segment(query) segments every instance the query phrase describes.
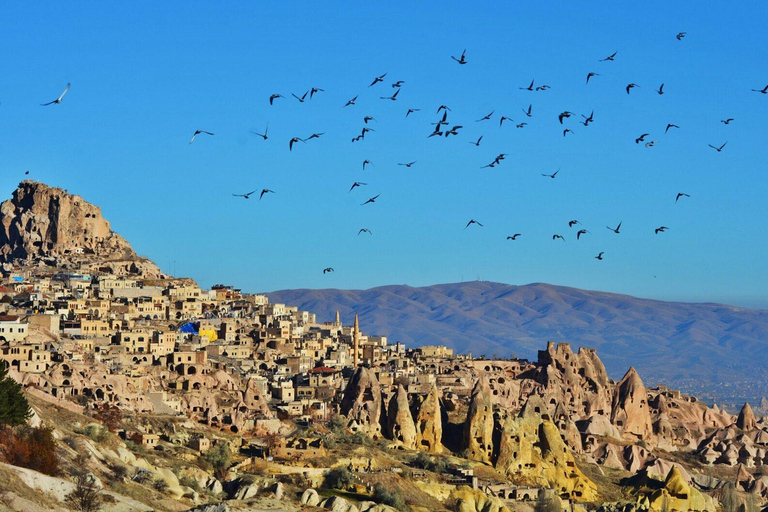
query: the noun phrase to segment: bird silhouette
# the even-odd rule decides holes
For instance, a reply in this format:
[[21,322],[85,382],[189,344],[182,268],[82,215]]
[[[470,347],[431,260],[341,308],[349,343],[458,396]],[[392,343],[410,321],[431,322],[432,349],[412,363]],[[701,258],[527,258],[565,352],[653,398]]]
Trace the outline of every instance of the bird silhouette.
[[357,187],[363,186],[367,185],[367,183],[359,182],[354,182],[349,191],[350,192]]
[[553,179],[554,179],[559,172],[560,169],[559,169],[552,174],[542,174],[543,177],[549,177]]
[[251,131],[251,133],[258,136],[263,138],[263,140],[267,140],[268,138],[268,123],[265,128],[265,130],[263,134],[257,132]]
[[554,234],[552,237],[552,240],[560,239],[564,241],[565,241],[565,239],[562,235],[558,234]]
[[585,126],[587,126],[590,124],[588,123],[594,122],[593,115],[594,117],[594,110],[592,110],[592,111],[588,117],[582,114],[582,116],[585,120],[581,123]]
[[406,116],[406,118],[412,113],[420,111],[420,109],[413,109],[409,108],[407,111]]
[[501,116],[499,126],[501,127],[504,121],[507,120],[511,122],[513,122],[513,119],[510,118],[505,116]]
[[215,134],[204,130],[196,130],[190,140],[189,142],[190,146],[194,141],[197,135],[202,134],[206,134],[212,136]]
[[589,72],[586,78],[586,84],[588,84],[591,77],[600,76],[600,74],[593,72]]
[[690,198],[690,195],[686,193],[680,192],[676,195],[675,203],[679,202],[678,201],[681,197],[685,197]]
[[729,118],[727,119],[721,120],[721,124],[722,123],[726,125],[730,124],[730,122],[734,121],[734,118]]
[[446,130],[444,134],[447,138],[450,135],[458,135],[458,130],[464,127],[460,125],[454,125],[450,130]]
[[358,236],[362,233],[364,232],[372,235],[372,233],[369,229],[365,228],[361,228],[358,232]]
[[676,35],[676,39],[679,41],[680,41],[685,37],[687,33],[685,32],[680,32]]
[[465,231],[470,225],[475,224],[481,227],[485,227],[481,223],[473,219],[471,219],[467,224],[465,227]]
[[663,95],[664,93],[663,91],[664,83],[662,83],[659,88],[659,89],[655,91],[660,95]]
[[323,270],[323,274],[330,273],[335,271],[332,267],[328,267],[324,269]]
[[344,105],[344,107],[351,106],[355,105],[355,101],[357,100],[358,96],[355,96]]
[[645,138],[646,137],[650,135],[647,133],[645,133],[635,139],[637,145],[638,144],[641,142],[644,142]]
[[518,239],[516,238],[522,235],[519,233],[517,233],[511,236],[507,236],[506,239],[509,240],[514,240]]
[[680,127],[678,125],[672,124],[668,124],[665,130],[665,134],[667,133],[670,128],[675,128],[679,129]]
[[655,234],[662,233],[669,229],[668,227],[664,226],[659,226],[661,227],[657,228],[654,230]]
[[272,94],[269,99],[269,104],[272,105],[273,105],[274,100],[280,98],[284,98],[284,96],[280,94]]
[[363,205],[371,203],[375,203],[376,199],[381,195],[379,194],[375,195],[377,196],[372,197],[362,204]]
[[630,94],[630,90],[636,87],[640,87],[638,85],[634,83],[631,83],[626,86],[626,90],[627,94]]
[[560,114],[559,115],[558,117],[560,124],[563,124],[563,119],[566,118],[570,118],[573,114],[573,113],[569,111],[565,111]]
[[768,85],[767,85],[762,89],[752,89],[752,91],[761,93],[762,94],[768,94]]
[[575,133],[569,128],[563,130],[563,134],[564,138],[568,133]]
[[369,121],[377,121],[371,116],[365,116],[363,120],[366,125]]
[[375,166],[370,160],[367,159],[363,161],[362,167],[364,171],[367,165]]
[[600,252],[597,256],[594,257],[594,259],[601,260],[603,260],[603,256],[604,252]]
[[251,195],[252,195],[257,191],[255,190],[252,191],[244,194],[232,194],[233,196],[238,197],[242,197],[246,199],[249,199]]
[[398,163],[399,166],[404,166],[408,168],[409,168],[417,162],[415,161],[408,163]]
[[528,87],[519,87],[520,90],[524,90],[533,91],[534,89],[534,81],[533,79]]
[[481,141],[483,137],[484,136],[480,136],[477,140],[478,141],[472,142],[470,141],[469,143],[479,147]]
[[577,232],[577,240],[579,240],[581,235],[589,233],[589,231],[585,229],[582,229]]
[[620,231],[619,231],[622,224],[622,222],[620,222],[616,228],[612,228],[608,226],[606,226],[607,228],[617,234],[620,234]]
[[324,89],[316,88],[317,87],[312,87],[310,90],[310,100],[313,98],[314,94],[318,93],[319,92],[325,92]]
[[268,193],[275,193],[273,190],[269,189],[262,189],[261,194],[260,192],[259,200],[261,200],[264,195]]
[[535,89],[535,91],[545,91],[551,88],[550,87],[549,85],[543,85],[541,86],[537,86]]
[[392,96],[383,96],[379,98],[393,101],[396,101],[397,96],[399,93],[401,89],[398,88]]
[[653,140],[652,141],[646,142],[645,145],[646,148],[653,147],[660,141]]
[[614,61],[615,57],[616,56],[618,52],[617,51],[615,52],[604,59],[599,60],[602,62],[605,61]]
[[304,140],[309,140],[318,138],[323,135],[324,135],[324,132],[319,132],[321,133],[314,133],[311,135],[306,139]]
[[532,107],[533,106],[529,104],[529,106],[527,110],[526,109],[522,109],[524,113],[527,117],[532,117],[532,111],[531,113]]
[[371,84],[368,86],[370,87],[380,82],[382,82],[387,73],[384,74],[375,78]]
[[446,111],[451,111],[451,109],[445,105],[440,105],[437,110],[436,113],[439,113],[441,110]]
[[391,85],[394,88],[398,88],[402,86],[405,82],[406,81],[399,80],[397,81]]
[[466,48],[462,53],[460,58],[456,58],[455,56],[451,56],[451,58],[457,62],[462,65],[466,64],[467,62],[465,58]]
[[58,104],[61,103],[65,95],[66,95],[70,88],[71,84],[69,83],[68,82],[64,90],[58,98],[54,100],[47,103],[41,104],[41,106],[46,106],[54,104]]
[[300,141],[304,143],[306,143],[306,141],[305,140],[298,137],[293,137],[289,142],[289,151],[292,151],[293,144]]
[[716,150],[718,153],[721,152],[726,145],[727,144],[727,140],[724,144],[719,147],[716,147],[710,144],[709,147],[710,147]]
[[306,97],[309,92],[310,91],[307,91],[300,97],[293,93],[292,92],[292,96],[296,98],[300,103],[302,103],[304,102]]
[[521,128],[525,127],[528,123],[524,122],[518,124],[517,123],[516,128]]
[[485,120],[489,120],[495,111],[495,110],[490,113],[484,116],[480,119],[476,120],[476,122],[480,122]]

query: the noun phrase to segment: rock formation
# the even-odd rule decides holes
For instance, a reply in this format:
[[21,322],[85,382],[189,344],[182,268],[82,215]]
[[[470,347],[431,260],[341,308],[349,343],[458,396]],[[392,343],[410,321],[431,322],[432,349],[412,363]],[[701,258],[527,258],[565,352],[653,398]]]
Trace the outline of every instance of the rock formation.
[[717,507],[714,501],[711,497],[700,492],[688,484],[677,466],[673,466],[666,478],[663,488],[657,490],[650,497],[650,509],[654,511],[673,510],[680,510],[704,512],[715,512]]
[[745,430],[753,430],[756,426],[756,421],[755,416],[749,403],[745,403],[741,410],[739,414],[736,422],[736,426],[740,429]]
[[611,413],[611,422],[623,431],[625,437],[644,440],[651,439],[653,431],[649,409],[647,402],[647,394],[646,389],[635,369],[631,367],[618,384],[614,394]]
[[152,277],[161,277],[161,272],[153,263],[139,257],[124,238],[111,230],[110,223],[102,217],[100,208],[89,203],[79,196],[70,194],[65,190],[25,179],[14,192],[12,199],[4,201],[0,206],[0,262],[9,263],[21,260],[32,263],[43,262],[64,267],[73,262],[110,270],[117,275],[131,274]]
[[486,463],[491,463],[493,454],[493,442],[494,416],[492,404],[490,398],[490,391],[487,381],[481,377],[474,386],[464,430],[463,446],[467,451],[467,458]]
[[382,390],[373,370],[360,366],[350,380],[345,390],[341,403],[341,414],[347,417],[349,428],[355,432],[360,431],[375,439],[381,438],[381,430],[380,421],[382,410]]
[[439,397],[440,393],[437,387],[433,385],[430,391],[426,396],[420,405],[416,420],[416,434],[417,448],[434,454],[439,454],[443,452],[442,437],[442,421],[440,403]]
[[409,449],[415,449],[417,445],[417,437],[415,425],[410,411],[407,393],[402,385],[398,385],[396,393],[389,401],[387,419],[388,434],[390,439],[394,441],[399,445]]

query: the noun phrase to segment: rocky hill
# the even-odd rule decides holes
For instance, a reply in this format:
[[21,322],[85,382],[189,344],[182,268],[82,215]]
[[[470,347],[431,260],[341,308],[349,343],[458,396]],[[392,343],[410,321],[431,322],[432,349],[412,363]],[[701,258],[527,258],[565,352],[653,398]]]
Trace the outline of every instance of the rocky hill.
[[11,198],[0,205],[0,263],[45,264],[58,267],[93,269],[104,269],[119,275],[138,274],[150,277],[161,277],[161,271],[151,262],[138,256],[126,240],[112,230],[109,222],[103,218],[100,208],[86,201],[80,196],[69,194],[67,190],[56,188],[37,182],[28,180],[21,182]]
[[316,313],[319,319],[332,319],[337,309],[348,323],[356,311],[366,331],[402,341],[409,345],[444,344],[460,352],[472,351],[473,355],[535,357],[537,348],[545,341],[570,341],[573,345],[597,348],[611,376],[619,379],[628,366],[635,366],[649,383],[665,383],[707,399],[739,406],[746,400],[756,403],[768,392],[765,387],[768,358],[768,311],[746,309],[717,304],[697,304],[648,300],[622,295],[541,284],[518,286],[488,282],[466,282],[425,287],[387,286],[365,290],[288,290],[269,293],[270,301],[290,304]]

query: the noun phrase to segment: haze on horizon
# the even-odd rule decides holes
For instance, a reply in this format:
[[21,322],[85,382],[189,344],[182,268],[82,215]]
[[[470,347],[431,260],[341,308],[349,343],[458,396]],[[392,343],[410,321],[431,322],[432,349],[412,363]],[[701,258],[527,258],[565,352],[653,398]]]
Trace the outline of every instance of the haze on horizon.
[[[100,207],[114,229],[167,272],[192,277],[206,287],[221,281],[253,292],[291,288],[365,288],[402,282],[414,286],[479,279],[518,284],[540,282],[668,300],[716,302],[768,309],[767,221],[764,128],[768,96],[749,91],[768,84],[763,24],[766,5],[750,1],[725,10],[654,2],[620,7],[607,2],[579,3],[559,8],[495,3],[473,8],[453,1],[440,11],[399,3],[386,7],[340,3],[334,11],[317,4],[213,6],[198,2],[175,6],[139,2],[126,6],[93,3],[76,10],[63,6],[7,6],[0,24],[5,36],[0,52],[0,195],[4,200],[24,177],[71,190]],[[452,121],[465,126],[456,138],[427,139],[438,105],[450,105]],[[573,122],[574,134],[564,137],[556,115],[568,109],[580,119],[594,109],[595,121],[587,129]],[[325,131],[322,138],[288,151],[288,139]],[[379,100],[396,80],[406,81],[396,102]],[[368,114],[375,130],[362,142],[351,144]],[[232,197],[262,187],[277,191],[262,200]],[[303,104],[290,97],[314,86],[326,90]],[[500,114],[530,123],[523,129],[497,125]],[[591,233],[577,242],[569,220],[578,218]],[[56,98],[70,81],[72,86],[63,103],[43,108],[38,105]],[[534,79],[553,88],[539,93],[519,90]],[[648,149],[633,140],[646,131],[660,144]],[[509,153],[502,166],[481,170],[498,153]],[[216,133],[187,144],[196,128]],[[462,229],[470,218],[482,221],[484,228]],[[368,182],[363,191],[346,192],[354,181]],[[673,203],[680,190],[692,195],[684,204]],[[377,204],[361,208],[360,202],[379,193]],[[369,89],[370,80],[384,72],[387,80]],[[451,60],[466,48],[467,66]],[[604,227],[624,222],[618,237]],[[268,122],[270,139],[254,137]],[[721,154],[706,146],[729,141]],[[286,96],[270,107],[268,99],[274,92]],[[480,123],[474,122],[494,109],[496,118]],[[586,86],[583,80],[589,71],[601,73]],[[629,95],[623,90],[629,82],[641,85]],[[653,235],[658,225],[670,226],[669,232]],[[567,236],[566,243],[550,239],[556,232]],[[597,62],[618,50],[615,62]],[[540,176],[561,169],[555,181]],[[517,231],[524,235],[514,242],[504,239]],[[668,122],[681,127],[664,135]],[[467,144],[484,135],[480,148]],[[521,112],[533,104],[531,120]],[[356,94],[356,106],[342,108]],[[405,119],[407,108],[422,109]],[[356,236],[363,226],[374,234]],[[365,158],[376,165],[362,171]],[[653,91],[664,82],[664,96]],[[396,164],[417,161],[411,169]]]

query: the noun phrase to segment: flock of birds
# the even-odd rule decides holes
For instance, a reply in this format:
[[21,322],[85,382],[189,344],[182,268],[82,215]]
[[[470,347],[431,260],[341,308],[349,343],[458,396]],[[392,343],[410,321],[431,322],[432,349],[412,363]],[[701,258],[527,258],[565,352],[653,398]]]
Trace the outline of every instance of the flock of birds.
[[[458,136],[464,125],[454,124],[448,121],[450,109],[447,105],[440,105],[435,112],[437,119],[431,124],[435,127],[428,134],[426,138]],[[292,97],[300,103],[313,100],[316,95],[325,92],[323,88],[313,87],[300,95],[291,92]],[[369,124],[377,120],[371,116],[365,116],[362,121],[364,125],[359,134],[350,139],[352,143],[364,140],[367,133],[375,131]],[[324,132],[314,133],[307,137],[292,137],[288,142],[288,148],[291,152],[298,143],[305,144],[324,135]],[[265,188],[244,193],[233,193],[234,197],[249,199],[258,192],[259,202],[268,194],[275,194],[274,190]],[[381,100],[396,101],[405,81],[399,80],[392,83],[393,94],[379,96]],[[565,122],[576,115],[569,111],[563,111],[558,116],[559,125],[563,125],[563,137],[573,133],[572,129],[565,126]],[[527,86],[519,87],[520,90],[540,92],[552,89],[548,84],[537,84],[534,79]],[[660,142],[656,140],[646,140],[650,133],[642,133],[635,140],[636,144],[643,144],[649,148]],[[516,123],[510,117],[499,115],[499,127],[503,126],[505,121],[515,124],[515,128],[522,129],[529,124],[525,121]],[[70,88],[69,82],[62,93],[54,100],[40,105],[47,106],[61,104]],[[507,154],[502,153],[481,168],[493,168],[502,164]],[[214,136],[213,132],[196,128],[189,141],[190,145],[194,143],[199,135]],[[451,59],[463,67],[469,63],[464,49],[459,56],[451,55]],[[586,127],[594,122],[594,110],[587,116],[582,114],[579,123]],[[268,102],[271,107],[279,100],[287,100],[282,94],[274,93],[269,96]],[[267,123],[262,134],[251,130],[251,133],[265,141],[269,139],[269,126]],[[368,86],[369,88],[385,82],[387,73],[375,77]],[[497,111],[494,110],[474,121],[480,123],[492,120]],[[534,117],[533,104],[529,104],[527,108],[521,109],[526,119]],[[586,85],[603,75],[591,71],[586,74]],[[464,230],[474,226],[480,228],[485,226],[477,220],[471,218],[465,226]],[[360,95],[355,95],[344,104],[341,108],[354,107]],[[576,231],[576,241],[591,233],[587,229],[581,228]],[[614,62],[619,52],[615,51],[598,62]],[[622,221],[614,227],[606,226],[608,230],[617,235],[621,234]],[[368,184],[355,180],[349,189],[349,193]],[[726,141],[718,145],[708,144],[718,153],[722,152],[727,145]],[[682,198],[691,198],[687,192],[678,192],[673,203],[677,204]],[[408,108],[405,113],[405,119],[421,111],[421,108]],[[377,194],[362,202],[363,206],[375,203],[381,194]],[[625,88],[627,95],[640,86],[635,83],[628,83]],[[670,229],[667,225],[654,228],[654,234],[658,235]],[[557,179],[560,169],[550,174],[542,173],[543,178]],[[569,229],[582,225],[579,220],[573,219],[568,222]],[[759,94],[768,95],[768,84],[764,88],[750,90]],[[523,235],[518,232],[506,237],[507,240],[516,241]],[[670,129],[679,129],[679,125],[668,123],[664,131],[666,135]],[[357,235],[367,234],[372,236],[372,231],[367,228],[360,228]],[[565,236],[559,233],[554,233],[551,240],[566,240]],[[476,140],[468,142],[479,148],[483,139],[482,135]],[[363,170],[374,164],[366,158],[361,165]],[[680,42],[686,37],[687,32],[679,32],[675,37]],[[407,168],[414,166],[416,161],[397,163]],[[655,91],[659,96],[664,94],[664,82]],[[604,258],[605,252],[603,251],[593,258],[601,262]],[[325,274],[334,272],[334,267],[326,267],[321,271]],[[733,122],[734,118],[720,120],[725,126]]]

